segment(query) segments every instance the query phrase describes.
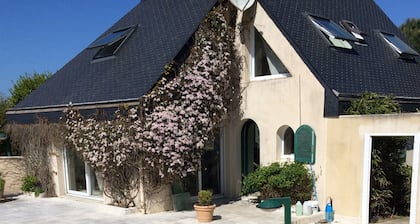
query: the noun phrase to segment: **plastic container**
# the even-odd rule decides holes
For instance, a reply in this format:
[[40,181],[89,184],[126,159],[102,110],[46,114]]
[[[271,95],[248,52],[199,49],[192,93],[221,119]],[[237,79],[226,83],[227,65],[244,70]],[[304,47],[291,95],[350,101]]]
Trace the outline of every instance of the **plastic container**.
[[319,202],[317,201],[310,201],[311,207],[314,214],[319,212]]
[[308,216],[308,215],[312,215],[313,212],[311,202],[309,201],[305,201],[303,204],[303,215]]
[[303,206],[301,202],[299,201],[298,201],[295,206],[296,214],[296,216],[302,216],[303,214]]
[[328,223],[332,223],[334,220],[334,212],[332,202],[332,198],[329,198],[329,200],[327,200],[325,211],[325,218]]

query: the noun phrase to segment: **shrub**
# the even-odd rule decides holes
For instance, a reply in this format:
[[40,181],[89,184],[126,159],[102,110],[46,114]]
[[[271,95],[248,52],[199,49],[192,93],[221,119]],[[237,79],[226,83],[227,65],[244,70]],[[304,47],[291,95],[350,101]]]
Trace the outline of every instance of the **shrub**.
[[209,190],[202,190],[198,192],[198,198],[200,207],[201,206],[206,206],[211,205],[212,197],[212,192]]
[[23,191],[34,192],[37,194],[41,193],[43,192],[41,184],[37,177],[29,175],[25,176],[24,176],[22,180],[23,181],[21,189]]
[[260,191],[262,199],[274,197],[279,197],[290,196],[293,202],[311,199],[312,195],[313,185],[310,173],[308,171],[302,163],[282,163],[284,164],[274,163],[269,166],[258,168],[255,172],[251,173],[245,177],[242,183],[242,190],[241,194],[244,195]]

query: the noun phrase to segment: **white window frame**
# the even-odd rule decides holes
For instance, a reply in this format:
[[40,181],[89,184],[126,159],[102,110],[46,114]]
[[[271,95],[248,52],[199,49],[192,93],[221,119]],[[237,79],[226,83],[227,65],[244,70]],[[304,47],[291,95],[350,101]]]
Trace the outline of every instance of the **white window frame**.
[[277,144],[278,149],[277,149],[280,155],[280,157],[277,156],[277,160],[284,161],[294,161],[295,159],[295,155],[294,153],[290,154],[285,154],[285,134],[288,128],[291,128],[294,136],[295,133],[291,127],[286,125],[281,127],[280,127],[276,134],[278,143]]
[[286,78],[291,76],[290,72],[286,73],[273,74],[269,75],[260,76],[256,76],[255,71],[256,64],[255,57],[255,32],[256,28],[253,26],[251,26],[250,33],[250,79],[251,81],[256,80],[266,80],[282,78]]
[[371,133],[369,134],[365,134],[364,151],[363,171],[362,190],[362,202],[361,207],[362,211],[362,224],[369,224],[369,206],[370,184],[371,164],[372,142],[372,137],[389,136],[414,136],[413,155],[413,161],[411,183],[410,209],[410,224],[416,224],[417,201],[418,177],[419,162],[420,150],[420,133]]
[[[63,163],[65,182],[65,189],[67,194],[69,195],[86,198],[92,199],[100,201],[104,201],[104,198],[92,194],[92,190],[91,175],[91,169],[88,164],[84,161],[85,169],[86,188],[86,192],[87,193],[73,190],[70,189],[69,175],[68,172],[68,152],[67,154],[68,150],[65,146],[63,152],[63,158],[64,162]],[[97,177],[92,177],[95,178]]]

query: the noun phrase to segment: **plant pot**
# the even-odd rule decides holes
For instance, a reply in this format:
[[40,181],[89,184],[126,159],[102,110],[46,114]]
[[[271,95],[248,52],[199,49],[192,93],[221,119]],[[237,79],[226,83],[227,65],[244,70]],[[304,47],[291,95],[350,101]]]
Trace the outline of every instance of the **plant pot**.
[[194,208],[196,212],[198,221],[201,222],[210,222],[213,220],[213,216],[214,210],[216,207],[216,205],[215,204],[207,206],[202,206],[195,204],[194,203]]

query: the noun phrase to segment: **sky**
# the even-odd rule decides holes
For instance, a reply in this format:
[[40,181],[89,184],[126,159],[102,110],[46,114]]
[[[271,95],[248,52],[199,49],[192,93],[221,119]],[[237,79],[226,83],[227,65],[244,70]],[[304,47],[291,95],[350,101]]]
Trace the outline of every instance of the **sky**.
[[[21,75],[48,72],[55,73],[80,52],[136,5],[141,1],[139,0],[40,0],[36,1],[30,0],[3,0],[0,9],[0,96],[10,96],[9,91]],[[374,0],[398,27],[408,18],[420,18],[420,0]]]

